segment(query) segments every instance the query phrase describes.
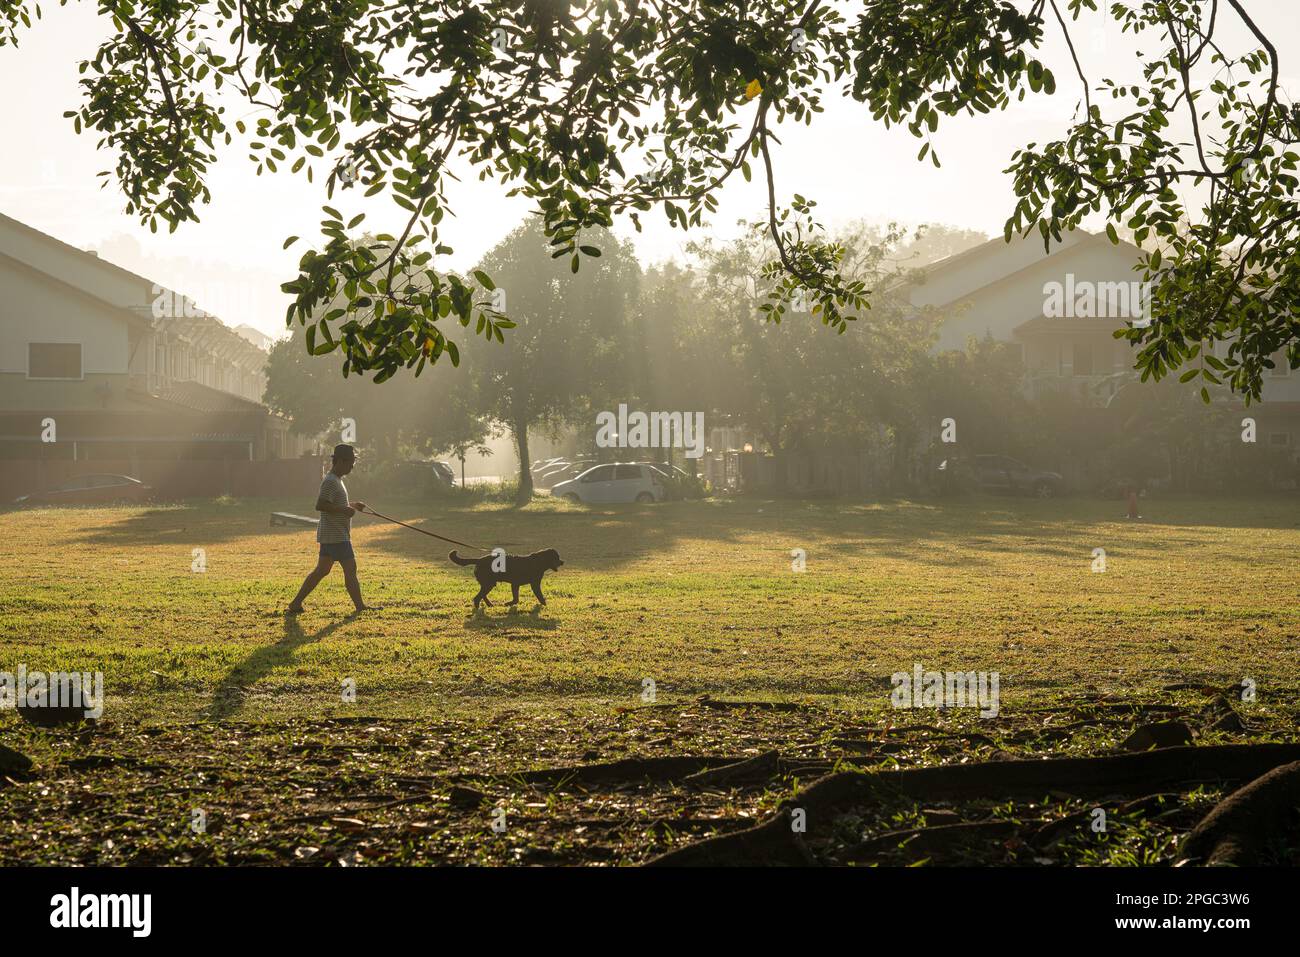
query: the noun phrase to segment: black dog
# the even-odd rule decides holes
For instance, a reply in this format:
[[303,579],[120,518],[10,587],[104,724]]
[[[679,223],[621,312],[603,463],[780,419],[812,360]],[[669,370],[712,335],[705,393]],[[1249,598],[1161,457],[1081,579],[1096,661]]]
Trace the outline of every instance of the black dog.
[[[555,549],[546,549],[524,556],[489,554],[477,559],[460,558],[455,550],[449,554],[449,560],[458,565],[475,567],[475,577],[481,588],[473,600],[476,611],[480,602],[492,606],[487,594],[499,583],[504,582],[511,584],[513,597],[507,605],[516,605],[519,600],[519,590],[525,584],[529,584],[540,606],[547,604],[540,587],[545,570],[559,570],[564,563]],[[502,570],[493,570],[494,563]]]

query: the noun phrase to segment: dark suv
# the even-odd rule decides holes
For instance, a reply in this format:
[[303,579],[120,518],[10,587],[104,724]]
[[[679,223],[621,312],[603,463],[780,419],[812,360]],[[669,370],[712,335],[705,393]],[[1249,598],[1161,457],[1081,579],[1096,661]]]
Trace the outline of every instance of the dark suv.
[[938,468],[941,483],[949,487],[971,484],[983,491],[1005,494],[1019,494],[1045,498],[1057,496],[1064,490],[1063,478],[1059,473],[1036,469],[1010,457],[999,455],[976,455],[972,457],[954,457],[941,462]]
[[455,486],[456,482],[455,473],[450,463],[443,461],[433,461],[429,463],[435,476],[438,481],[449,486]]

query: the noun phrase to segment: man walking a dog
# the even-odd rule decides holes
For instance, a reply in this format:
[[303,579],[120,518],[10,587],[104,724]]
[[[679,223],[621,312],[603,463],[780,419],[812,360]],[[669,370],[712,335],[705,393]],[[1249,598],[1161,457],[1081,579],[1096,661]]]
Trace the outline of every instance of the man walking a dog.
[[331,468],[322,482],[315,507],[321,516],[317,532],[319,550],[317,566],[308,574],[297,594],[286,610],[287,615],[296,615],[303,611],[303,601],[330,572],[336,560],[343,569],[346,589],[354,604],[356,613],[376,608],[365,604],[362,598],[357,571],[355,555],[350,540],[350,525],[353,514],[365,511],[365,504],[359,501],[351,502],[342,478],[353,470],[356,458],[355,451],[351,445],[341,444],[334,447]]

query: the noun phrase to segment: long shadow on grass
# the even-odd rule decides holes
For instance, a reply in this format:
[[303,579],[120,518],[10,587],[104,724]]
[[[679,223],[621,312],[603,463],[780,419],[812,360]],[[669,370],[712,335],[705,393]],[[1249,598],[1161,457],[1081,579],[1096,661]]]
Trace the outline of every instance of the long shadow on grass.
[[253,684],[276,669],[291,664],[295,651],[301,646],[322,640],[353,619],[351,615],[334,622],[311,634],[303,630],[296,616],[286,616],[284,620],[285,634],[277,643],[258,649],[231,669],[218,685],[207,713],[209,718],[218,720],[228,717],[242,708],[244,687]]
[[[682,540],[733,544],[759,534],[773,543],[756,557],[759,568],[785,568],[790,547],[813,548],[946,565],[969,565],[977,552],[1023,551],[1025,539],[1043,539],[1045,548],[1058,547],[1054,540],[1092,533],[1098,525],[1123,522],[1124,503],[1076,497],[1049,502],[980,496],[968,499],[935,501],[883,500],[877,502],[738,499],[565,509],[474,508],[447,502],[396,503],[381,510],[431,532],[491,548],[500,545],[517,554],[554,546],[574,570],[610,569],[672,550]],[[172,544],[179,548],[271,534],[301,537],[305,553],[314,551],[310,528],[269,528],[269,512],[280,509],[309,515],[309,505],[290,506],[283,500],[246,500],[238,503],[190,502],[179,508],[124,509],[120,520],[84,531],[72,540],[111,547]],[[1168,535],[1196,541],[1198,528],[1297,528],[1300,522],[1286,500],[1193,500],[1171,499],[1142,502],[1143,519],[1131,527],[1163,527]],[[377,551],[457,574],[446,558],[453,546],[368,516],[358,516],[353,523],[354,541],[362,556]],[[1130,544],[1135,550],[1164,548],[1166,539]],[[951,555],[937,554],[935,545],[957,546]]]
[[[991,563],[995,553],[1025,554],[1027,549],[1046,558],[1069,559],[1077,556],[1076,541],[1091,545],[1099,527],[1123,523],[1123,503],[1073,498],[1055,502],[982,496],[960,501],[891,500],[874,503],[744,499],[566,509],[468,511],[432,505],[429,511],[417,505],[395,515],[419,527],[490,548],[501,544],[514,554],[549,547],[558,549],[567,565],[558,575],[576,571],[605,571],[672,551],[681,541],[728,546],[757,537],[765,543],[753,553],[751,570],[758,575],[788,568],[790,548],[807,548],[810,557],[831,554],[922,562],[929,565],[959,567]],[[1219,527],[1289,528],[1296,520],[1282,509],[1261,509],[1248,503],[1192,503],[1173,500],[1145,509],[1149,517],[1130,526],[1137,532],[1152,525],[1164,529],[1158,536],[1130,536],[1123,541],[1127,554],[1158,553],[1166,548],[1167,536],[1195,543],[1203,536],[1197,529]],[[426,565],[435,574],[463,575],[446,561],[450,546],[402,528],[373,529],[360,535],[360,550],[375,550]],[[477,554],[458,546],[462,554]]]
[[[287,504],[284,500],[243,499],[228,503],[207,499],[182,501],[165,507],[137,506],[95,506],[94,511],[108,510],[120,513],[120,519],[86,529],[81,522],[76,523],[79,533],[71,541],[111,547],[173,545],[186,551],[193,545],[211,546],[242,538],[258,537],[266,534],[296,536],[302,540],[307,551],[314,552],[313,529],[305,526],[270,526],[271,512],[285,512],[311,517],[317,514],[310,510],[314,500]],[[72,508],[60,508],[65,512],[73,512]]]
[[554,631],[559,623],[554,619],[540,617],[541,609],[539,605],[530,612],[525,613],[512,609],[503,615],[492,615],[483,609],[467,618],[464,623],[464,628],[485,631],[497,631],[513,629],[521,629],[543,631]]

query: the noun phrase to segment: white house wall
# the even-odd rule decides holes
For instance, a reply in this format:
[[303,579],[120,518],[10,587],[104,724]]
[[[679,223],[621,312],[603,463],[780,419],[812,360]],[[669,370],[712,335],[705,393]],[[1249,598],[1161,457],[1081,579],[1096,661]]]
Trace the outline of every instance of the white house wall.
[[[995,279],[1009,275],[1043,260],[1045,256],[1041,238],[1036,233],[1029,238],[1014,237],[1009,244],[997,239],[987,244],[954,256],[931,267],[925,282],[911,288],[910,300],[917,306],[938,306],[965,299],[978,291]],[[1053,254],[1082,242],[1090,241],[1088,236],[1073,233],[1063,236],[1063,244],[1053,244]]]
[[[0,257],[0,409],[102,408],[113,400],[106,388],[118,396],[126,385],[131,344],[129,334],[130,324],[116,310],[57,282]],[[28,380],[28,342],[75,342],[82,345],[82,380]]]
[[[1072,272],[1075,282],[1131,282],[1139,277],[1131,270],[1136,261],[1128,245],[1114,246],[1107,239],[1088,238],[1055,250],[1051,256],[1044,256],[1041,242],[1023,241],[995,254],[981,253],[975,255],[984,286],[951,299],[947,298],[954,288],[971,285],[968,267],[955,263],[952,269],[961,273],[960,282],[948,279],[946,269],[924,285],[916,287],[911,297],[915,305],[939,305],[950,309],[955,315],[942,326],[935,351],[964,350],[969,338],[989,335],[1000,341],[1013,341],[1012,330],[1028,320],[1043,315],[1046,298],[1043,287],[1050,282],[1065,283],[1066,275]],[[1033,247],[1037,255],[1026,257],[1027,247]]]

